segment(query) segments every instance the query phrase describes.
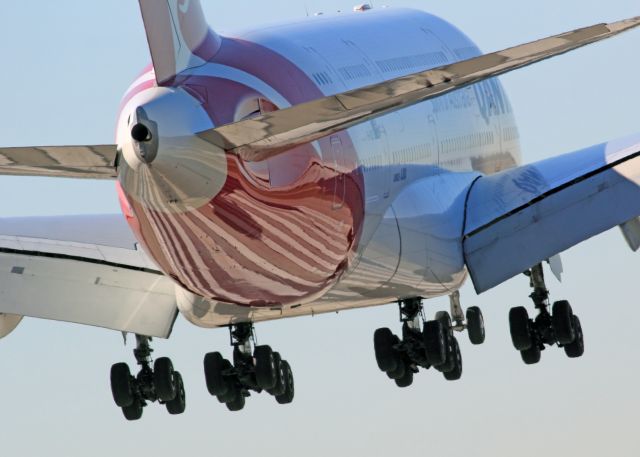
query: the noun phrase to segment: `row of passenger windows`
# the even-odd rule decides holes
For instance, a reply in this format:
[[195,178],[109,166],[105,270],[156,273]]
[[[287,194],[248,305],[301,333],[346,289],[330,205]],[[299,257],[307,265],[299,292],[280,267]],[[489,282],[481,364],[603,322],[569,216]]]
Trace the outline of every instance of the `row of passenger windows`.
[[359,78],[371,76],[371,73],[367,66],[363,64],[355,65],[347,66],[343,67],[338,70],[341,76],[346,80],[351,80]]
[[[381,60],[375,62],[379,69],[382,73],[395,72],[403,72],[446,65],[449,61],[445,53],[441,51],[426,53],[408,56],[404,56]],[[352,80],[372,76],[370,69],[364,64],[357,64],[338,68],[339,75],[345,80]],[[455,54],[460,60],[465,60],[475,56],[479,53],[475,47],[466,47],[453,50]],[[321,72],[312,73],[312,76],[319,85],[333,84],[333,80],[326,70]],[[309,48],[309,50],[317,53],[314,48]]]
[[383,60],[376,61],[377,65],[382,72],[390,72],[405,71],[415,69],[419,67],[426,68],[440,66],[449,63],[446,56],[442,51],[408,56],[399,57]]
[[363,161],[363,163],[364,167],[371,170],[379,168],[380,168],[387,165],[386,164],[383,156],[377,155],[378,156],[374,156],[366,157]]
[[519,133],[517,127],[513,126],[503,129],[503,137],[504,141],[510,141],[515,140],[519,138]]
[[454,138],[447,139],[441,142],[441,152],[445,154],[457,151],[481,147],[494,144],[495,140],[493,132],[484,132],[478,133],[470,134]]
[[[448,62],[446,55],[441,51],[436,52],[407,56],[397,57],[389,59],[376,61],[376,64],[381,72],[404,72],[426,68],[431,68],[443,65]],[[339,68],[337,73],[345,80],[352,80],[371,76],[372,74],[365,64],[357,64]],[[330,75],[326,71],[311,73],[317,84],[322,85],[332,84],[333,80]]]
[[[483,132],[447,139],[441,142],[441,153],[444,155],[458,151],[481,147],[490,145],[495,142],[495,135],[491,132]],[[392,164],[413,163],[418,163],[422,161],[428,160],[434,155],[432,145],[428,144],[423,144],[397,150],[392,153]],[[371,169],[384,165],[383,157],[379,156],[365,158],[363,165]],[[448,165],[462,165],[465,159],[450,159],[441,163]]]
[[430,144],[426,144],[410,147],[401,149],[393,152],[393,162],[397,164],[402,163],[416,163],[432,157],[432,148]]
[[469,164],[469,160],[468,158],[464,159],[462,158],[457,158],[455,159],[447,160],[440,162],[440,166],[443,168],[449,169],[453,169],[460,168]]

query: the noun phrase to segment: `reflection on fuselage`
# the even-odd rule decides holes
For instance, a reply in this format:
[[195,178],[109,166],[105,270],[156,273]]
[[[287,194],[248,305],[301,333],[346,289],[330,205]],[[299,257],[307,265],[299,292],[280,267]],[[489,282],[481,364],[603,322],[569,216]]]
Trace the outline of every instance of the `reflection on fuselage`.
[[[194,323],[206,326],[222,325],[234,319],[262,319],[386,303],[405,296],[439,296],[459,287],[466,277],[460,245],[466,192],[478,174],[492,173],[520,163],[518,135],[509,100],[495,78],[365,123],[262,162],[249,164],[227,154],[224,181],[217,193],[203,206],[177,210],[171,203],[151,205],[124,190],[135,218],[134,228],[157,263],[182,286],[180,308]],[[260,109],[278,109],[479,55],[480,51],[466,36],[446,22],[420,11],[391,10],[332,18],[272,27],[223,39],[221,49],[211,62],[178,80],[183,90],[198,100],[215,125],[227,124]],[[149,88],[140,83],[128,96],[130,100]],[[124,118],[135,103],[131,102],[123,107]]]

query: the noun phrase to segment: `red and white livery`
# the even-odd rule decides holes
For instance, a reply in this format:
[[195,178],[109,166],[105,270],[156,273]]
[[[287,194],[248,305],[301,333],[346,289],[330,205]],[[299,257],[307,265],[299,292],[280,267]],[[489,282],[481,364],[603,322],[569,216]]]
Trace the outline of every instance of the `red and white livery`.
[[[121,100],[115,145],[0,148],[0,173],[116,180],[123,215],[1,220],[0,225],[0,278],[5,290],[0,308],[0,336],[9,333],[24,315],[112,328],[137,335],[136,358],[142,369],[135,378],[126,364],[114,364],[111,381],[114,399],[128,419],[139,419],[147,402],[161,401],[173,415],[184,411],[186,402],[181,377],[168,358],[150,359],[149,336],[168,337],[177,314],[202,327],[229,326],[234,344],[233,362],[214,351],[204,357],[207,389],[232,410],[242,409],[249,393],[267,391],[283,404],[294,399],[291,366],[268,346],[252,346],[254,322],[398,302],[403,328],[401,337],[382,327],[373,337],[378,365],[401,387],[408,386],[420,368],[434,368],[453,381],[462,375],[462,361],[454,331],[466,330],[475,345],[485,340],[481,313],[475,306],[463,312],[457,291],[469,276],[480,293],[524,271],[531,276],[537,318],[531,319],[523,306],[510,311],[512,341],[526,363],[536,363],[545,344],[562,346],[569,357],[579,357],[584,350],[580,322],[567,301],[549,303],[541,262],[548,261],[557,274],[560,251],[619,224],[632,249],[640,246],[639,136],[629,137],[530,165],[523,165],[512,107],[496,76],[618,34],[639,25],[640,18],[593,26],[485,55],[467,36],[451,24],[426,12],[359,5],[352,13],[318,17],[220,36],[207,25],[199,0],[139,0],[153,63],[136,78]],[[423,299],[449,294],[452,307],[422,324]]]

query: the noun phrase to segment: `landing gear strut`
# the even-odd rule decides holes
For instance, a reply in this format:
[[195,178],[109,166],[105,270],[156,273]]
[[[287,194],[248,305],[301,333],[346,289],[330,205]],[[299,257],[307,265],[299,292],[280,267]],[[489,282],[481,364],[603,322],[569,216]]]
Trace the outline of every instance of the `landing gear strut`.
[[563,348],[568,357],[573,358],[582,356],[584,352],[584,343],[582,330],[579,318],[574,314],[568,301],[564,300],[557,301],[551,306],[549,300],[549,292],[545,283],[542,264],[537,264],[525,273],[530,279],[530,286],[534,289],[530,296],[538,313],[535,319],[530,319],[526,307],[511,308],[509,315],[510,331],[514,347],[520,352],[523,360],[526,364],[534,364],[539,362],[541,358],[541,352],[547,346],[556,345]]
[[432,367],[441,372],[447,380],[458,380],[462,374],[462,360],[459,345],[453,331],[468,331],[472,343],[481,344],[485,339],[484,323],[480,309],[474,306],[467,310],[466,318],[459,301],[459,294],[456,290],[450,297],[451,313],[454,317],[454,323],[448,311],[437,312],[434,320],[424,322],[422,298],[414,298],[399,300],[400,321],[402,322],[402,338],[397,336],[388,328],[377,329],[374,334],[374,347],[376,359],[379,368],[400,387],[406,387],[412,384],[414,374],[418,373],[420,367],[427,369]]
[[233,363],[223,357],[219,351],[206,354],[204,360],[204,369],[207,388],[210,394],[217,397],[220,402],[225,404],[230,411],[238,411],[244,408],[246,399],[252,390],[258,393],[265,391],[274,397],[279,404],[291,403],[294,397],[294,384],[292,371],[287,361],[282,359],[279,353],[274,351],[267,345],[256,346],[253,325],[249,323],[242,323],[229,326],[231,344],[233,348]]
[[157,402],[164,404],[169,413],[174,415],[183,413],[186,406],[185,390],[182,378],[179,372],[174,370],[171,360],[165,357],[156,359],[152,369],[151,354],[154,350],[150,347],[151,337],[136,335],[136,347],[133,352],[140,369],[136,377],[132,376],[129,367],[126,363],[118,363],[113,365],[111,369],[111,388],[115,404],[122,409],[124,415],[127,420],[137,420],[141,418],[147,402]]

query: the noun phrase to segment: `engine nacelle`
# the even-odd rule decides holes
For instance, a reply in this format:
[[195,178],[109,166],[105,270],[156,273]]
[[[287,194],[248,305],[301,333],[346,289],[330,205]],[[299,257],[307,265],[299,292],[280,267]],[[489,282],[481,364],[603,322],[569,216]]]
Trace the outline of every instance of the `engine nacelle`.
[[0,338],[4,338],[14,330],[24,317],[22,316],[10,314],[6,314],[0,313]]

